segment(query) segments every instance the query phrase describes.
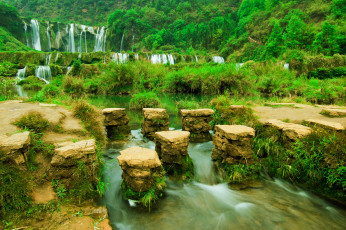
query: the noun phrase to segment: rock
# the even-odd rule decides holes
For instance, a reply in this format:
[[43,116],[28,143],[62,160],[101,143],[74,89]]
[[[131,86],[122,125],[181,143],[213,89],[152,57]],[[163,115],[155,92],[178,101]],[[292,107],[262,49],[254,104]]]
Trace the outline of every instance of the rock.
[[243,105],[231,105],[227,108],[234,113],[237,113],[245,110],[247,108]]
[[29,149],[30,141],[30,131],[14,134],[10,136],[2,135],[0,135],[0,152],[4,152],[4,159],[2,160],[8,161],[6,160],[14,161],[17,165],[21,165],[25,163],[27,157],[27,153]]
[[52,159],[51,164],[53,167],[69,167],[75,165],[77,160],[80,161],[84,162],[85,164],[89,164],[94,161],[96,157],[95,153],[96,153],[97,146],[96,145],[95,140],[91,139],[90,140],[86,140],[77,142],[69,145],[66,145],[55,150],[55,153]]
[[56,199],[56,194],[53,190],[51,183],[47,183],[40,186],[36,187],[35,187],[32,193],[32,195],[34,203],[39,204],[45,204],[52,200]]
[[346,116],[346,109],[328,109],[324,108],[326,109],[322,109],[322,112],[320,113],[325,114],[332,117],[341,117]]
[[312,125],[317,126],[321,128],[326,129],[338,131],[342,131],[346,129],[339,123],[335,122],[331,122],[322,120],[314,119],[307,119],[309,120],[305,120],[305,122]]
[[211,122],[213,118],[214,110],[210,109],[185,110],[184,109],[180,111],[180,112],[182,116],[182,127],[183,131],[187,131],[191,132],[190,141],[195,142],[202,142],[207,141],[211,139],[211,134],[210,136],[209,132],[211,129],[211,127],[209,123]]
[[169,129],[169,117],[165,109],[153,108],[145,108],[143,109],[144,121],[142,125],[142,134],[150,139],[154,139],[154,136],[155,132],[162,131],[168,131]]
[[[163,169],[160,161],[156,151],[149,149],[138,147],[132,147],[127,149],[120,151],[120,155],[117,159],[123,171],[122,175],[124,186],[122,186],[123,189],[128,187],[136,192],[144,192],[149,190],[152,188],[157,189],[157,181],[162,180],[163,176]],[[131,199],[131,197],[126,197],[127,199]],[[124,195],[128,194],[125,191]]]
[[102,112],[105,117],[105,126],[120,126],[127,125],[129,121],[129,117],[127,116],[125,108],[105,108],[107,109],[103,109]]
[[155,138],[156,150],[159,156],[162,161],[163,165],[168,174],[179,176],[175,174],[185,174],[189,171],[189,175],[193,176],[193,165],[191,160],[188,154],[188,149],[189,139],[190,133],[186,131],[165,131],[161,132],[155,132]]
[[104,122],[106,127],[107,133],[107,137],[112,140],[124,139],[124,137],[128,136],[131,132],[129,125],[128,127],[129,119],[129,118],[126,113],[125,108],[107,108],[102,111],[105,117],[105,121]]
[[265,106],[279,106],[277,107],[282,106],[295,106],[295,104],[293,103],[265,103]]
[[213,136],[213,140],[214,148],[212,152],[212,159],[218,161],[222,163],[233,164],[252,164],[253,160],[252,150],[253,146],[253,138],[255,135],[255,131],[253,128],[241,125],[217,125],[215,135]]
[[286,123],[279,120],[274,119],[270,119],[263,122],[264,125],[274,127],[281,131],[282,131],[283,135],[289,138],[290,140],[295,141],[298,139],[304,138],[305,137],[310,134],[311,134],[312,130],[311,128],[302,125],[291,123]]

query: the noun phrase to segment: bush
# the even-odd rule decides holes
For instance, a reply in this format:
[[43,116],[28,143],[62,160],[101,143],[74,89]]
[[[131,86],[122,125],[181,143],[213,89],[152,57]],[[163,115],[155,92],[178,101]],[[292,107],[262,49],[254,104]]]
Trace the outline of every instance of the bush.
[[51,125],[48,120],[43,117],[39,112],[30,112],[25,115],[21,117],[13,123],[13,124],[22,129],[27,129],[32,130],[37,133],[41,133],[45,131],[51,127]]
[[6,100],[10,99],[14,97],[14,89],[15,81],[12,79],[8,79],[0,76],[0,101],[2,100]]
[[152,108],[159,107],[161,104],[160,100],[154,92],[146,92],[142,93],[134,94],[129,103],[130,109],[140,110],[144,108]]
[[71,76],[67,76],[63,81],[63,88],[64,92],[68,94],[73,98],[80,98],[84,95],[85,91],[83,80]]

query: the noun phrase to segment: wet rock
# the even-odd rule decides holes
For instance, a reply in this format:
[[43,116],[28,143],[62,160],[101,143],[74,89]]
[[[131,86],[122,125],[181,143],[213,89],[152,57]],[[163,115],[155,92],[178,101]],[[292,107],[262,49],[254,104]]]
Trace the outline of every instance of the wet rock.
[[346,109],[329,109],[325,108],[324,110],[323,108],[321,113],[327,115],[327,116],[336,117],[341,117],[346,116]]
[[0,135],[0,153],[1,153],[5,154],[1,157],[3,161],[9,161],[13,162],[18,165],[24,165],[25,162],[27,157],[27,153],[29,149],[30,141],[30,133],[31,132],[27,131],[22,133],[17,133],[10,136],[2,135]]
[[193,165],[191,159],[188,154],[188,149],[189,139],[190,133],[186,131],[164,131],[160,132],[155,132],[155,138],[156,150],[168,174],[184,174],[188,173],[191,177],[193,174]]
[[302,125],[291,123],[289,123],[283,122],[279,120],[274,119],[270,119],[270,120],[263,121],[263,124],[266,126],[270,126],[276,128],[281,131],[282,131],[283,135],[290,139],[291,141],[295,141],[298,139],[304,138],[305,137],[310,134],[311,134],[312,130],[311,128]]
[[186,110],[184,109],[180,111],[182,118],[182,127],[183,131],[188,131],[191,133],[190,140],[193,142],[202,142],[207,141],[211,139],[211,134],[210,136],[209,132],[212,128],[209,123],[211,122],[213,118],[214,110],[210,109],[209,109]]
[[125,108],[107,108],[103,110],[102,111],[102,112],[105,118],[104,122],[106,127],[108,139],[115,140],[123,139],[131,133],[130,127],[128,125],[129,121],[129,117],[127,116]]
[[255,131],[253,128],[241,125],[217,125],[215,130],[216,130],[213,140],[214,148],[212,154],[212,159],[218,161],[222,163],[233,164],[252,164],[253,162],[252,147],[253,149],[253,138],[255,135]]
[[[153,187],[157,191],[157,181],[162,180],[164,175],[162,166],[156,151],[149,149],[138,147],[132,147],[119,152],[121,153],[118,157],[119,164],[123,171],[122,176],[124,184],[123,189],[128,188],[136,192],[144,192],[149,190]],[[123,190],[124,194],[127,193]]]
[[325,129],[337,131],[342,131],[346,129],[339,123],[335,122],[331,122],[322,120],[314,119],[307,119],[309,120],[305,120],[305,122],[311,125],[319,127],[323,129]]
[[152,140],[154,139],[155,132],[162,131],[168,131],[169,129],[169,117],[165,109],[155,108],[143,108],[144,121],[142,125],[142,134]]
[[87,167],[92,165],[96,160],[96,151],[97,147],[94,139],[86,140],[70,144],[66,142],[63,147],[55,149],[55,153],[51,161],[51,166],[49,174],[54,179],[69,178],[77,168],[77,162],[83,162]]

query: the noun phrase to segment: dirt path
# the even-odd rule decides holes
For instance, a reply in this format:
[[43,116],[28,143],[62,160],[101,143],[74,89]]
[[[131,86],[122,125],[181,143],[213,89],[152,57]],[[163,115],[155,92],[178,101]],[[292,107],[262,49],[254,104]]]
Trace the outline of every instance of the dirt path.
[[316,106],[306,105],[294,104],[296,105],[283,106],[277,105],[279,106],[263,106],[253,107],[253,110],[260,120],[275,119],[283,120],[287,119],[291,122],[296,123],[300,123],[304,120],[311,119],[317,119],[332,122],[337,122],[341,124],[346,127],[346,117],[340,118],[331,118],[320,114],[323,108],[342,108],[337,106]]

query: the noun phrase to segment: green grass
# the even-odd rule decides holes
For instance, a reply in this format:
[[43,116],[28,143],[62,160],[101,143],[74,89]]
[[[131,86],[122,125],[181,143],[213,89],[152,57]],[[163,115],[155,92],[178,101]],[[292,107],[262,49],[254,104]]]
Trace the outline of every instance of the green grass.
[[30,112],[25,115],[21,117],[13,123],[13,124],[22,129],[26,129],[34,131],[36,133],[41,133],[51,128],[51,125],[49,121],[43,117],[41,113],[37,112]]
[[156,93],[152,92],[143,92],[145,93],[140,93],[133,95],[133,99],[132,97],[129,103],[130,110],[131,109],[140,110],[144,108],[157,108],[161,106],[161,102]]

